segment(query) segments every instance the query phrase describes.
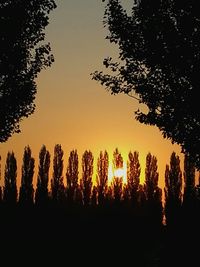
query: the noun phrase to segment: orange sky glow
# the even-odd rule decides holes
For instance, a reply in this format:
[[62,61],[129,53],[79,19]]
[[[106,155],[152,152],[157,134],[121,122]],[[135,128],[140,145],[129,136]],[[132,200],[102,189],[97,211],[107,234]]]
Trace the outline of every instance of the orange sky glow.
[[[7,152],[14,151],[18,164],[18,186],[20,182],[22,160],[24,147],[29,145],[36,161],[34,184],[36,183],[39,151],[44,143],[51,154],[51,162],[50,179],[52,167],[53,151],[55,144],[61,144],[64,152],[64,170],[63,174],[65,178],[67,160],[71,150],[77,149],[79,156],[79,163],[81,163],[81,156],[85,150],[91,150],[94,156],[94,180],[96,175],[96,161],[100,151],[108,150],[111,162],[114,148],[118,148],[123,157],[125,165],[127,160],[129,151],[138,151],[141,165],[141,182],[144,181],[145,162],[148,151],[158,159],[159,185],[164,187],[164,173],[166,164],[169,164],[171,154],[173,150],[180,156],[182,165],[183,159],[180,147],[163,138],[161,134],[157,128],[140,124],[134,118],[134,112],[138,109],[139,105],[137,101],[125,95],[112,96],[99,84],[91,79],[90,73],[96,70],[103,70],[102,60],[108,56],[117,56],[117,48],[112,46],[105,38],[107,31],[103,26],[102,22],[104,10],[104,4],[98,0],[59,0],[57,9],[52,12],[50,22],[46,30],[46,40],[51,43],[52,51],[56,60],[51,68],[42,71],[37,80],[38,90],[36,97],[36,108],[35,113],[21,122],[21,133],[13,135],[7,142],[0,145],[0,154],[2,158],[2,172],[0,184],[3,185],[3,174]],[[132,1],[123,1],[128,9]]]

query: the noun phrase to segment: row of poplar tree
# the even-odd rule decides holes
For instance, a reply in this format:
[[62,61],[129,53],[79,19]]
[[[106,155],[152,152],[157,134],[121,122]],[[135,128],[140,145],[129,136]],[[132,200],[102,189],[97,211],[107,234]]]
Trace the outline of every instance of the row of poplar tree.
[[[32,205],[39,206],[44,206],[51,202],[59,204],[73,205],[92,206],[100,207],[111,204],[118,205],[123,205],[140,214],[144,211],[150,215],[156,215],[161,223],[164,217],[167,224],[174,223],[180,214],[182,209],[186,207],[193,208],[199,203],[199,185],[195,185],[195,168],[189,160],[189,156],[185,155],[184,162],[184,172],[181,171],[179,156],[172,152],[169,165],[166,165],[165,176],[164,201],[162,201],[162,190],[158,185],[158,180],[159,176],[157,162],[157,158],[150,153],[146,156],[145,179],[143,186],[140,182],[141,166],[139,160],[139,154],[137,151],[129,152],[127,164],[127,183],[124,185],[122,177],[113,177],[111,184],[108,184],[108,178],[109,156],[107,151],[101,151],[97,160],[96,184],[92,183],[94,158],[92,152],[87,149],[82,156],[82,176],[79,180],[79,159],[77,150],[72,150],[69,155],[65,177],[66,177],[66,186],[64,185],[63,166],[63,150],[60,144],[56,144],[54,148],[52,179],[49,179],[50,159],[50,154],[45,145],[42,146],[39,155],[39,162],[36,187],[34,190],[33,181],[35,160],[32,156],[31,150],[29,146],[24,147],[21,181],[19,193],[17,187],[17,161],[14,152],[8,152],[4,172],[4,185],[1,189],[1,204],[10,206],[23,205],[28,206]],[[123,167],[123,159],[121,154],[117,148],[113,151],[113,164],[115,169]]]

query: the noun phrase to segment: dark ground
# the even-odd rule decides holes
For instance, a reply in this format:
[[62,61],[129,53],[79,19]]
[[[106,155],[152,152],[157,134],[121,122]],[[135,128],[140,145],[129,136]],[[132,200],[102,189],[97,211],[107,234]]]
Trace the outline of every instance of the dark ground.
[[16,263],[21,262],[27,262],[26,267],[34,263],[38,265],[49,264],[57,266],[112,266],[118,265],[123,266],[150,267],[187,266],[191,267],[198,266],[199,240],[199,236],[195,230],[190,225],[172,229],[158,225],[146,217],[137,217],[133,216],[128,213],[114,209],[95,210],[91,208],[83,210],[77,208],[65,210],[59,209],[41,209],[21,209],[2,209],[0,221],[1,237],[0,241],[2,258],[5,256],[6,266],[10,265],[8,261],[13,261],[12,255],[16,255],[14,259]]

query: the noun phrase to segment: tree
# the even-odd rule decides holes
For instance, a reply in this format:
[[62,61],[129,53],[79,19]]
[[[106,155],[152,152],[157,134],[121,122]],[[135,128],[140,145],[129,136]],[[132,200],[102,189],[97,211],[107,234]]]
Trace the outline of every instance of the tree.
[[17,176],[17,162],[15,157],[14,152],[8,152],[7,155],[5,168],[4,177],[4,184],[3,197],[3,201],[7,204],[12,206],[16,205],[17,201],[17,186],[16,182]]
[[34,101],[37,89],[35,80],[42,69],[43,69],[51,65],[54,60],[53,55],[49,52],[51,52],[50,44],[44,44],[45,35],[44,31],[49,22],[49,12],[56,8],[55,0],[29,0],[1,0],[0,7],[0,23],[1,27],[0,38],[0,45],[1,49],[0,58],[0,142],[5,142],[12,134],[20,132],[20,123],[23,117],[27,117],[33,113],[35,109]]
[[138,204],[138,194],[140,181],[140,177],[141,169],[139,159],[139,153],[136,151],[133,152],[135,153],[129,152],[128,156],[127,173],[127,183],[128,189],[132,204],[135,206]]
[[80,182],[80,184],[83,196],[83,203],[86,207],[87,206],[90,204],[92,185],[93,165],[93,162],[94,160],[92,152],[87,150],[83,153],[82,160],[82,178]]
[[157,170],[158,166],[157,165],[157,158],[149,153],[148,153],[146,157],[145,177],[144,190],[146,198],[147,209],[150,215],[153,219],[158,219],[158,222],[162,223],[162,191],[158,186],[158,182],[159,174]]
[[[113,196],[116,203],[119,203],[121,201],[123,189],[123,178],[124,177],[115,175],[112,182],[111,186],[113,190]],[[121,154],[118,149],[119,148],[116,148],[113,153],[113,166],[115,170],[117,170],[123,168],[123,158]]]
[[190,212],[194,211],[196,199],[196,195],[195,180],[195,169],[194,165],[191,161],[189,155],[185,154],[184,161],[184,185],[183,202],[183,206],[185,209],[185,211]]
[[67,197],[68,201],[70,204],[76,201],[75,200],[75,199],[78,188],[78,176],[79,172],[78,169],[79,165],[78,156],[77,150],[72,150],[70,153],[69,160],[68,158],[68,163],[66,175],[67,185]]
[[48,199],[48,189],[49,177],[50,159],[50,154],[45,145],[44,144],[41,148],[39,155],[39,161],[38,172],[36,189],[35,198],[35,203],[39,205],[43,204],[42,205],[47,203]]
[[157,169],[157,158],[149,153],[148,153],[146,157],[145,177],[145,183],[144,188],[145,186],[145,191],[146,199],[150,201],[152,201],[154,198],[155,193],[158,188],[158,179],[159,175]]
[[63,178],[63,155],[64,153],[60,144],[56,144],[54,148],[54,152],[53,167],[53,177],[51,180],[51,193],[53,201],[58,202],[59,202],[63,201],[64,195],[64,191],[65,191],[64,187]]
[[97,174],[96,178],[98,197],[98,204],[100,205],[104,204],[107,191],[108,187],[108,174],[109,160],[109,156],[107,151],[102,152],[101,150],[97,162]]
[[180,167],[180,160],[178,156],[175,152],[172,152],[170,159],[170,167],[168,164],[166,165],[165,176],[165,186],[164,190],[165,194],[165,206],[164,204],[165,216],[167,225],[171,226],[176,224],[174,223],[178,223],[178,219],[179,219],[182,202],[182,173]]
[[34,194],[33,181],[34,169],[35,165],[35,161],[31,154],[32,154],[31,150],[29,146],[26,146],[24,149],[23,161],[22,168],[21,184],[20,188],[19,197],[19,203],[26,206],[29,206],[33,204]]
[[[1,203],[3,198],[2,187],[1,185],[0,187],[0,205]],[[1,180],[1,155],[0,157],[0,182]]]
[[98,193],[97,188],[98,187],[94,186],[92,188],[91,201],[91,205],[94,207],[96,207],[97,203],[97,191]]
[[130,15],[127,15],[119,0],[108,0],[105,10],[104,25],[108,28],[109,33],[106,39],[119,46],[119,59],[115,62],[111,57],[104,59],[104,66],[111,71],[105,74],[101,71],[94,72],[92,77],[106,87],[113,94],[124,93],[136,99],[141,103],[145,104],[147,108],[135,111],[136,118],[139,122],[151,125],[157,126],[165,138],[169,138],[171,141],[181,145],[182,151],[188,153],[198,169],[200,169],[200,117],[198,96],[200,71],[198,67],[200,62],[200,55],[199,51],[200,39],[200,27],[199,23],[200,15],[198,12],[198,1],[178,1],[147,0],[133,1],[135,4]]

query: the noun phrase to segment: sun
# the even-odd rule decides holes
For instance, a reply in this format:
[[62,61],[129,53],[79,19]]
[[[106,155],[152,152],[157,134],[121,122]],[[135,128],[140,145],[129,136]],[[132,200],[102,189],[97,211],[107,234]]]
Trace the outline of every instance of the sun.
[[125,177],[124,176],[124,169],[122,168],[117,168],[119,169],[115,169],[114,172],[114,177],[121,178]]
[[122,168],[113,169],[113,166],[111,164],[109,165],[108,174],[108,182],[110,185],[113,180],[115,178],[113,177],[122,178],[124,184],[128,183],[127,182],[127,166],[124,162],[124,164],[123,168]]

